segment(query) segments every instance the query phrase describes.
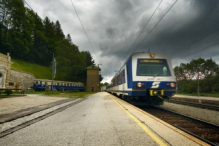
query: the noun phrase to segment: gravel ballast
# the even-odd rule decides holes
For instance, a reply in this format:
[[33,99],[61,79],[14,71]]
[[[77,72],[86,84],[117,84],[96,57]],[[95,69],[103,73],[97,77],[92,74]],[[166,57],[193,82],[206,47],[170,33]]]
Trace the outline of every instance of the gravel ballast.
[[197,118],[203,120],[219,125],[219,112],[217,111],[210,110],[206,109],[199,108],[186,105],[182,105],[173,103],[164,102],[162,106],[161,104],[160,107],[177,112],[178,113],[184,114],[191,117]]

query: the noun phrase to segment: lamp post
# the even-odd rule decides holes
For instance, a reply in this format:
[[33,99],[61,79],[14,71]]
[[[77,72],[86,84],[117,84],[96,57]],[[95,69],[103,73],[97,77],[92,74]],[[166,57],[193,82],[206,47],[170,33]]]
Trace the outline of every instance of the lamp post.
[[[98,68],[100,73],[100,68],[99,68],[99,65],[102,65],[102,64],[98,64]],[[101,90],[101,87],[100,87],[100,82],[99,82],[99,91]],[[100,81],[100,80],[99,81]]]
[[198,97],[199,95],[199,71],[200,65],[201,67],[204,63],[200,64],[199,63],[197,69],[198,73]]
[[102,64],[98,64],[98,67],[99,69],[99,65],[103,65]]

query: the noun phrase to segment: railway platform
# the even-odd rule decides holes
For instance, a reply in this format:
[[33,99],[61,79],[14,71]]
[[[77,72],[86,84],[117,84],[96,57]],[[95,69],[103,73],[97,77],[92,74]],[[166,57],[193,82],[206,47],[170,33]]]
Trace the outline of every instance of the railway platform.
[[181,100],[195,102],[206,104],[219,105],[219,97],[215,97],[199,96],[193,96],[183,95],[178,94],[174,95],[173,97],[170,97],[174,99]]
[[67,101],[66,102],[76,103],[61,111],[46,118],[5,136],[0,138],[0,145],[8,146],[15,145],[70,145],[78,145],[76,146],[85,145],[93,146],[100,145],[123,145],[128,146],[139,145],[152,145],[156,146],[174,145],[180,146],[189,145],[194,146],[203,145],[207,145],[207,144],[181,131],[147,113],[124,101],[105,92],[100,92],[89,96],[82,100],[78,99]]

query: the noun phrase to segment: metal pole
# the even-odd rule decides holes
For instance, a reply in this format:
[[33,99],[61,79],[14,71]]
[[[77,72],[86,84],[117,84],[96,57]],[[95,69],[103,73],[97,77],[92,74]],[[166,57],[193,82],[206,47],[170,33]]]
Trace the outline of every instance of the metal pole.
[[199,69],[204,63],[200,64],[198,64],[198,96],[200,96],[199,89]]
[[199,95],[199,70],[198,72],[198,97]]
[[52,67],[52,90],[51,88],[52,92],[53,94],[53,85],[54,73],[54,52],[53,54]]

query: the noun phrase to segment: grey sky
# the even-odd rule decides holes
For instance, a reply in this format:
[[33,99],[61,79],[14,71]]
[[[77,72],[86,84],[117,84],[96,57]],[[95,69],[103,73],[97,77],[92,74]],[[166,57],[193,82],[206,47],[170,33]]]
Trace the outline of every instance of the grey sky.
[[[134,42],[145,25],[160,2],[162,0],[72,0],[94,49],[92,49],[80,23],[70,0],[26,0],[33,10],[43,19],[47,16],[53,21],[59,20],[65,35],[70,34],[72,38],[73,43],[79,46],[79,50],[88,50],[92,55],[96,64],[101,64],[101,73],[104,78],[103,82],[108,81],[114,76],[116,70],[118,70],[123,64],[127,58],[133,51],[138,52],[146,52],[149,50],[156,53],[162,53],[170,56],[174,66],[183,63],[189,62],[193,59],[197,59],[201,57],[206,59],[211,58],[219,64],[219,36],[219,24],[219,0],[178,0],[166,15],[167,16],[163,17],[167,10],[171,7],[175,0],[163,0],[158,8],[156,12],[135,43]],[[152,29],[162,17],[163,18],[157,26],[151,31]],[[216,32],[201,40],[200,39],[215,31]]]

